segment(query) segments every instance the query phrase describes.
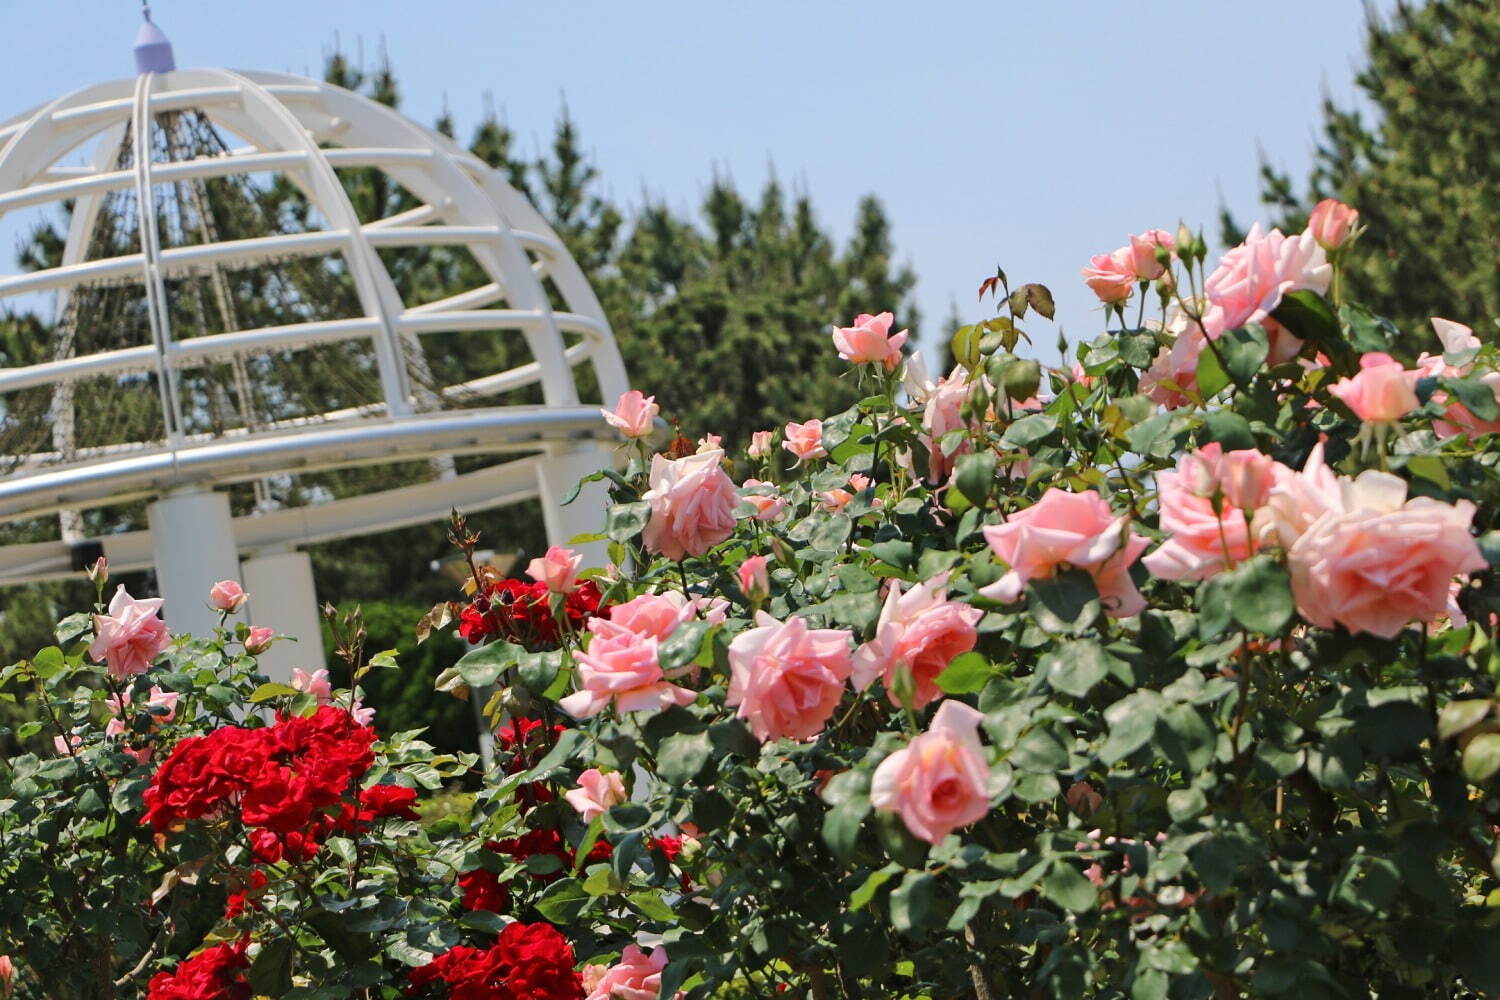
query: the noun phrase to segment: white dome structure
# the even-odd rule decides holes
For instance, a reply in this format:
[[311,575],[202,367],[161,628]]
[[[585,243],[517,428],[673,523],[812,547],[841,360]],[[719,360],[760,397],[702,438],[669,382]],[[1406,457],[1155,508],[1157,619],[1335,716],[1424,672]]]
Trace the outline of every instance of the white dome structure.
[[[212,625],[203,597],[213,580],[243,576],[253,621],[287,633],[317,635],[309,560],[296,546],[440,519],[454,505],[469,512],[540,496],[550,539],[560,543],[599,524],[600,494],[561,506],[580,477],[609,463],[614,436],[599,411],[628,387],[609,323],[581,270],[535,209],[500,174],[446,137],[384,106],[325,82],[281,74],[173,68],[170,44],[148,21],[137,47],[139,77],[87,87],[0,125],[0,215],[71,203],[62,255],[30,271],[0,275],[0,308],[10,314],[48,302],[52,318],[37,323],[37,356],[0,368],[0,521],[57,519],[56,538],[0,547],[0,585],[62,577],[103,551],[113,570],[155,567],[168,619],[179,630]],[[278,484],[322,471],[412,461],[429,463],[432,475],[378,492],[289,506],[276,499]],[[90,539],[83,510],[148,500],[146,526]],[[413,250],[468,278],[461,292],[445,279],[442,298],[420,300]],[[403,210],[382,216],[350,195],[350,172],[402,195]],[[302,642],[297,663],[317,666],[316,642]],[[245,509],[246,484],[256,485],[254,509]],[[234,517],[228,493],[237,488],[242,500]]]

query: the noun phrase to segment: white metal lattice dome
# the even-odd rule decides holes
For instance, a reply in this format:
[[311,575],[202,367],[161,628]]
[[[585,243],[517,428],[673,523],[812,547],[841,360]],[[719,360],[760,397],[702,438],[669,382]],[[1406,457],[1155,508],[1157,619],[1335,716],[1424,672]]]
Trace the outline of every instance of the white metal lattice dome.
[[[598,506],[559,507],[581,474],[604,465],[612,437],[598,409],[626,389],[626,377],[609,324],[578,265],[534,208],[494,170],[446,137],[384,106],[325,82],[274,73],[170,69],[170,50],[149,22],[137,50],[142,74],[77,91],[0,125],[0,215],[71,202],[62,257],[38,269],[0,276],[0,306],[12,312],[50,298],[51,321],[39,324],[37,353],[0,369],[0,520],[62,517],[59,538],[0,548],[0,584],[43,579],[76,570],[80,552],[102,548],[115,568],[157,568],[170,622],[193,627],[202,582],[226,571],[222,552],[205,571],[173,568],[174,560],[202,562],[213,531],[233,536],[229,554],[286,553],[296,545],[434,520],[454,505],[473,510],[541,495],[550,536],[557,542],[593,526]],[[433,463],[431,482],[300,507],[263,503],[229,522],[224,488],[326,469],[414,459]],[[149,527],[89,541],[79,510],[151,498]],[[374,217],[346,189],[347,170],[402,194],[404,210]],[[413,247],[449,268],[445,297],[421,301]],[[292,219],[262,195],[274,189],[301,207]],[[525,455],[472,470],[472,456]],[[467,288],[452,294],[453,275],[467,275]]]

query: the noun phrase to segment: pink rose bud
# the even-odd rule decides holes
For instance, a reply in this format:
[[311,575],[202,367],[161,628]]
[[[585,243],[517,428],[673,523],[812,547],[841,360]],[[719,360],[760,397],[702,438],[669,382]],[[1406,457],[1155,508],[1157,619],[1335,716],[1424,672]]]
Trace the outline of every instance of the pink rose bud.
[[827,452],[822,443],[822,420],[814,419],[800,424],[796,423],[789,423],[785,426],[783,447],[801,461],[808,461],[818,458],[826,457]]
[[365,706],[360,698],[356,697],[351,704],[350,711],[351,718],[358,725],[367,727],[371,725],[376,715],[376,708]]
[[901,348],[909,336],[909,331],[904,330],[893,336],[889,333],[893,320],[893,313],[883,312],[877,315],[862,314],[855,318],[854,325],[848,328],[834,328],[833,340],[840,356],[853,364],[873,363],[882,365],[889,371],[894,371],[901,361]]
[[897,813],[913,836],[937,845],[952,831],[979,821],[988,813],[991,794],[991,776],[977,731],[983,716],[977,709],[950,699],[939,706],[927,731],[913,738],[908,746],[891,754],[878,765],[872,780],[870,798],[876,809]]
[[268,627],[250,627],[244,642],[245,651],[252,655],[258,655],[266,651],[270,646],[275,635],[274,630]]
[[1358,220],[1359,214],[1357,210],[1332,198],[1326,198],[1317,204],[1310,215],[1307,228],[1318,244],[1326,250],[1334,250],[1345,244]]
[[756,507],[755,520],[763,523],[773,521],[783,513],[788,505],[788,501],[777,494],[773,484],[750,478],[743,485],[743,489],[750,490],[758,488],[761,492],[747,492],[742,494],[740,499]]
[[1421,373],[1407,370],[1391,356],[1377,351],[1362,355],[1360,362],[1361,370],[1355,377],[1343,379],[1329,387],[1329,391],[1344,402],[1360,420],[1367,422],[1392,422],[1397,421],[1420,405],[1414,387]]
[[68,734],[67,736],[59,735],[53,737],[53,745],[56,752],[60,755],[67,756],[71,755],[81,748],[83,741],[81,736],[74,734]]
[[748,451],[749,456],[755,458],[762,458],[768,456],[771,452],[772,446],[773,430],[754,431]]
[[872,483],[870,477],[857,473],[850,476],[849,485],[856,493],[862,493],[869,489]]
[[171,644],[171,636],[166,624],[156,615],[164,602],[159,598],[137,600],[131,597],[122,583],[118,588],[107,609],[108,615],[94,615],[96,637],[87,652],[96,663],[103,662],[112,676],[122,677],[143,673],[148,669],[153,659]]
[[589,768],[579,776],[579,786],[564,793],[565,800],[576,809],[586,824],[608,811],[612,806],[626,801],[627,795],[621,776],[618,772],[603,773],[597,768]]
[[698,440],[697,445],[697,453],[701,454],[710,451],[722,451],[722,436],[714,434],[708,434]]
[[654,427],[654,422],[660,411],[654,396],[646,397],[638,390],[630,390],[620,396],[615,411],[601,410],[607,422],[618,430],[627,438],[642,438],[650,435]]
[[319,669],[310,674],[301,668],[296,666],[292,671],[291,687],[300,693],[314,695],[319,705],[326,705],[332,701],[332,689],[328,669]]
[[1104,304],[1112,304],[1124,301],[1130,296],[1136,279],[1131,248],[1127,246],[1119,249],[1110,254],[1102,254],[1093,256],[1089,267],[1083,268],[1081,272],[1086,284]]
[[1269,456],[1253,449],[1241,449],[1225,454],[1220,464],[1220,488],[1226,501],[1243,511],[1252,512],[1265,504],[1270,490],[1275,483],[1278,469],[1290,472]]
[[731,678],[725,704],[739,709],[738,714],[761,741],[780,738],[806,739],[820,732],[839,703],[852,669],[849,631],[807,628],[806,620],[796,616],[783,623],[762,611],[755,618],[756,626],[737,635],[729,646]]
[[15,970],[12,959],[7,955],[0,955],[0,998],[9,998],[14,988]]
[[543,556],[530,560],[526,572],[532,579],[547,586],[550,592],[560,594],[571,593],[578,588],[577,573],[583,559],[582,555],[564,547],[554,545],[549,547]]
[[108,578],[108,565],[106,557],[100,556],[86,571],[88,577],[91,581],[96,582],[101,585],[107,582]]
[[1172,235],[1163,230],[1151,230],[1139,236],[1132,234],[1129,238],[1129,246],[1134,277],[1140,280],[1154,280],[1165,274],[1165,267],[1157,258],[1157,249],[1161,248],[1171,251],[1174,245]]
[[214,584],[209,593],[209,601],[214,609],[231,614],[238,612],[248,599],[248,595],[238,581],[225,580]]
[[754,555],[743,561],[738,568],[738,577],[741,588],[747,599],[754,603],[760,603],[770,597],[770,585],[767,561],[763,555]]
[[723,453],[716,450],[672,460],[660,455],[653,456],[649,482],[650,488],[644,496],[652,513],[643,533],[643,542],[648,550],[674,560],[700,556],[733,533],[735,522],[734,511],[739,501],[737,490],[722,467]]
[[1178,481],[1181,487],[1197,497],[1210,498],[1219,492],[1219,444],[1211,443],[1202,450],[1182,456],[1178,464]]
[[820,499],[820,508],[833,514],[841,512],[855,496],[848,489],[838,488],[832,490],[820,492],[816,494]]

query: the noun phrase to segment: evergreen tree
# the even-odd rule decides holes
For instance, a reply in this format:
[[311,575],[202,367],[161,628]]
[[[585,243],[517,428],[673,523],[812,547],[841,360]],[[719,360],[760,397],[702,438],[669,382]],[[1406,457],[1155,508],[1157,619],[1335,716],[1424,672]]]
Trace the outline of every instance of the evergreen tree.
[[[1333,196],[1357,208],[1368,229],[1349,258],[1347,277],[1350,296],[1395,319],[1409,335],[1430,336],[1429,317],[1442,316],[1472,324],[1481,336],[1496,337],[1493,321],[1500,317],[1500,127],[1500,7],[1493,0],[1436,0],[1419,6],[1402,1],[1384,22],[1372,13],[1367,28],[1367,64],[1355,81],[1377,111],[1375,120],[1325,101],[1323,132],[1307,184],[1301,191],[1285,174],[1263,165],[1262,197],[1285,230],[1301,229],[1315,201]],[[1239,228],[1226,217],[1225,239],[1236,243]]]

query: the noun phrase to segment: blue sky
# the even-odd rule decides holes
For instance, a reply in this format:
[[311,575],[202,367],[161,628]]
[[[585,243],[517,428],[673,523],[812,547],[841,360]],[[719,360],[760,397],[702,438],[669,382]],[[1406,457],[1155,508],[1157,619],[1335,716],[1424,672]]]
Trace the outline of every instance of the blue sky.
[[[179,66],[216,65],[316,74],[335,38],[371,63],[383,43],[404,87],[406,112],[429,123],[447,103],[464,133],[481,117],[487,90],[528,153],[545,143],[564,95],[612,197],[633,205],[645,190],[684,209],[695,206],[715,169],[756,190],[772,168],[785,183],[809,191],[825,222],[845,237],[859,196],[874,191],[887,205],[900,258],[917,269],[925,336],[933,337],[956,300],[966,321],[984,316],[973,291],[998,262],[1014,280],[1041,280],[1054,288],[1061,321],[1074,341],[1097,334],[1100,316],[1077,273],[1090,254],[1120,246],[1127,233],[1186,221],[1214,233],[1221,203],[1247,221],[1259,217],[1256,176],[1259,152],[1301,176],[1309,162],[1324,92],[1347,104],[1360,54],[1365,16],[1360,0],[1263,0],[1253,5],[1217,0],[1002,2],[760,0],[756,3],[575,0],[528,4],[488,0],[155,0],[155,19],[175,44]],[[2,1],[0,27],[9,41],[0,118],[77,87],[132,73],[130,46],[141,15],[132,0]],[[1056,329],[1041,323],[1032,330],[1049,356]]]

